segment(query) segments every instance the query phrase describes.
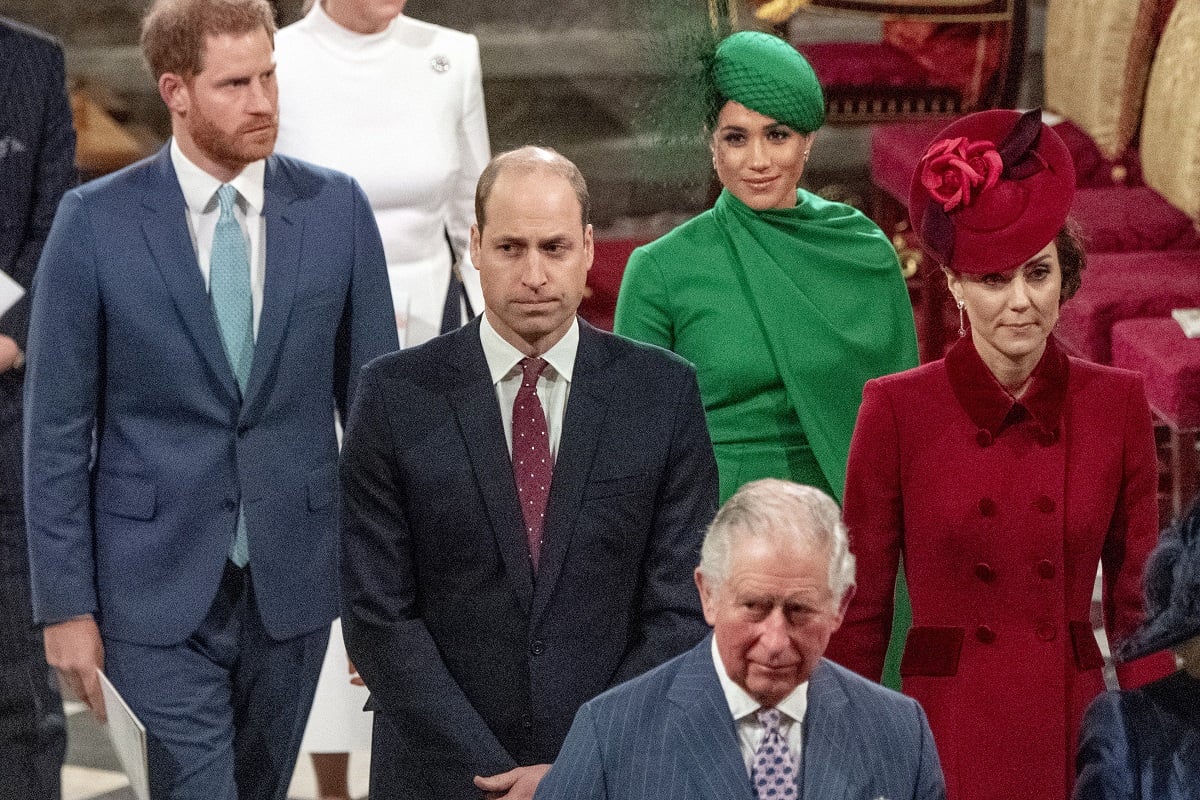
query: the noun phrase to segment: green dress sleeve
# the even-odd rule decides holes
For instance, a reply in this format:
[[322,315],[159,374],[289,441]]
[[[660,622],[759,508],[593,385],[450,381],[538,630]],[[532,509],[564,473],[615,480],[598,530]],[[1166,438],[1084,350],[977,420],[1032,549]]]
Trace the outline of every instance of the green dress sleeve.
[[675,342],[673,316],[670,301],[670,293],[659,264],[645,248],[638,248],[631,254],[624,273],[618,296],[614,322],[614,332],[633,339],[673,350]]

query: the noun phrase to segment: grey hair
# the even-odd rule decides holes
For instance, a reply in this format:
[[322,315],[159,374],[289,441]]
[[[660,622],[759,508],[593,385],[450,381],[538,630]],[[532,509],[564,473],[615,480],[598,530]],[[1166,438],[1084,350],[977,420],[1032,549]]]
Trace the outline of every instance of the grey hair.
[[847,530],[835,501],[819,489],[784,480],[768,478],[746,483],[721,507],[706,533],[701,552],[700,572],[716,586],[723,585],[729,574],[735,537],[768,537],[806,550],[819,549],[829,552],[829,587],[839,604],[855,583],[855,557],[850,551]]

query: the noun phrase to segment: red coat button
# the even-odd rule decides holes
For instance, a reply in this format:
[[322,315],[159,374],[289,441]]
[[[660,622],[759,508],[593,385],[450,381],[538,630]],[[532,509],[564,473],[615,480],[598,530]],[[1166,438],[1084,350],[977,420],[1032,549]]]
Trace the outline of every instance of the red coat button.
[[986,583],[990,583],[996,578],[996,573],[993,567],[986,563],[982,562],[976,565],[974,572],[976,576],[982,581]]
[[1039,639],[1046,642],[1053,641],[1056,637],[1056,628],[1054,624],[1049,622],[1044,622],[1038,625],[1036,633]]
[[1038,511],[1048,514],[1054,512],[1056,508],[1056,504],[1054,500],[1047,496],[1043,495],[1036,498],[1035,505]]
[[976,628],[975,633],[976,639],[982,643],[986,644],[990,644],[994,642],[996,638],[996,632],[987,625],[981,625]]
[[1036,568],[1037,574],[1041,577],[1048,580],[1053,579],[1056,574],[1056,569],[1054,564],[1048,560],[1042,560],[1037,563]]
[[982,429],[977,432],[976,439],[977,442],[980,447],[987,447],[991,445],[993,441],[993,437],[989,431],[985,429]]
[[997,504],[990,498],[985,497],[979,501],[978,506],[980,514],[985,517],[991,517],[996,515],[997,511]]
[[1056,430],[1044,430],[1038,434],[1037,438],[1040,444],[1045,447],[1053,446],[1058,438],[1058,434]]

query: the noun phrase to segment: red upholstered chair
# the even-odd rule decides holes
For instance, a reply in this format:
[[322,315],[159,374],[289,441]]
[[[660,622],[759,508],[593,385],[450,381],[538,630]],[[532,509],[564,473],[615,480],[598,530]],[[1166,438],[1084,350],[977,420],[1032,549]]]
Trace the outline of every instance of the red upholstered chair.
[[1113,363],[1113,328],[1120,321],[1136,318],[1168,318],[1173,308],[1200,306],[1200,250],[1171,251],[1096,254],[1089,256],[1081,288],[1071,300],[1063,304],[1056,332],[1059,342],[1072,354],[1100,363]]
[[1170,456],[1168,470],[1170,481],[1168,502],[1172,517],[1178,519],[1197,490],[1197,468],[1196,439],[1200,429],[1200,339],[1186,339],[1178,323],[1169,318],[1125,320],[1114,325],[1112,333],[1113,363],[1118,366],[1139,371],[1144,375],[1148,400],[1157,420],[1168,428]]
[[864,14],[884,18],[880,42],[825,42],[800,44],[799,50],[809,59],[826,93],[827,123],[837,125],[943,118],[986,108],[1009,106],[1015,102],[1023,67],[1026,32],[1026,0],[811,0],[810,7],[825,13]]

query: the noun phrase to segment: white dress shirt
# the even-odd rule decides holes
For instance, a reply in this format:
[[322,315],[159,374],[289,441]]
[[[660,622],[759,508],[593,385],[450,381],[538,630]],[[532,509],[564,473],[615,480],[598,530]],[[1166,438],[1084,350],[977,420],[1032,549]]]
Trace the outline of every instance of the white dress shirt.
[[[556,460],[579,340],[579,326],[577,318],[561,339],[541,356],[549,365],[538,378],[537,391],[546,419],[551,453]],[[522,382],[522,370],[518,365],[524,354],[500,336],[490,323],[486,313],[481,317],[480,334],[482,346],[499,404],[506,439],[511,457],[512,449],[512,416],[514,403]]]
[[[757,719],[756,713],[762,706],[728,676],[719,653],[715,634],[712,640],[712,655],[717,675],[726,700],[736,724],[739,747],[749,776],[751,772],[755,754],[765,735],[765,728]],[[807,690],[809,685],[807,681],[798,686],[774,707],[781,711],[780,730],[799,766],[802,750],[803,722],[807,707]]]
[[[206,290],[209,286],[212,245],[215,230],[220,214],[216,193],[222,184],[186,157],[173,138],[169,154],[186,203],[189,232]],[[234,212],[247,238],[252,298],[253,332],[257,336],[262,305],[265,274],[265,221],[263,217],[265,160],[258,160],[247,165],[239,175],[229,182],[236,190],[238,194]]]

